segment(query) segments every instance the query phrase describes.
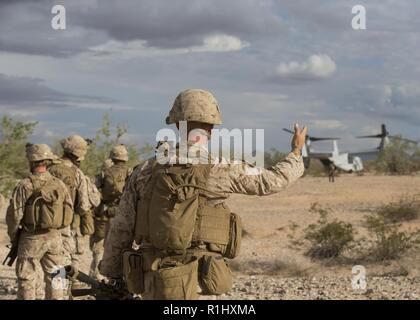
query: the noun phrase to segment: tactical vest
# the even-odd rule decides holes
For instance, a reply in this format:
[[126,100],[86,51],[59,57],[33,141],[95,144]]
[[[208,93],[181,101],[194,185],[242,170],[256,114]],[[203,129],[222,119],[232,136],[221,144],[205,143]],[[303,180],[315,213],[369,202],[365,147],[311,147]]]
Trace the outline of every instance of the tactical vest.
[[53,177],[47,180],[42,180],[38,177],[31,174],[30,179],[34,189],[33,193],[26,202],[22,223],[25,229],[29,231],[32,231],[48,229],[58,229],[66,227],[71,224],[73,217],[73,207],[66,195],[67,190],[62,185],[59,180]]
[[76,204],[77,188],[76,180],[77,174],[77,168],[73,165],[69,166],[63,163],[59,163],[54,165],[49,168],[49,172],[54,176],[64,182],[70,194],[72,200],[74,204]]
[[123,192],[126,180],[129,174],[129,169],[124,165],[113,165],[113,166],[104,170],[103,177],[102,194],[102,198],[104,203],[113,203],[118,202]]
[[241,233],[241,222],[238,216],[230,212],[229,208],[223,203],[213,206],[209,204],[209,200],[220,199],[226,199],[223,195],[207,190],[206,185],[211,165],[160,165],[156,161],[153,165],[151,178],[146,187],[146,192],[143,198],[138,201],[137,208],[135,231],[135,240],[139,245],[142,241],[152,244],[154,248],[176,254],[183,253],[187,249],[205,245],[209,251],[218,252],[228,258],[234,258],[239,252]]

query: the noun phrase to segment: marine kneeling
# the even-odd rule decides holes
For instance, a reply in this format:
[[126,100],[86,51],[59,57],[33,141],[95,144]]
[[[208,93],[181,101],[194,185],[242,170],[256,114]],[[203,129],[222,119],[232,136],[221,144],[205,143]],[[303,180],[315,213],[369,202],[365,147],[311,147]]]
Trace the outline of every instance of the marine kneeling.
[[40,264],[45,276],[45,299],[62,299],[65,288],[61,283],[55,283],[54,272],[63,265],[64,253],[60,229],[69,226],[73,218],[73,204],[66,187],[62,181],[52,176],[47,170],[55,156],[47,145],[43,144],[28,145],[26,151],[31,171],[30,175],[19,182],[13,192],[6,216],[8,234],[12,242],[18,244],[16,271],[18,282],[17,299],[32,300],[36,299],[37,288],[42,284],[37,283],[37,270]]

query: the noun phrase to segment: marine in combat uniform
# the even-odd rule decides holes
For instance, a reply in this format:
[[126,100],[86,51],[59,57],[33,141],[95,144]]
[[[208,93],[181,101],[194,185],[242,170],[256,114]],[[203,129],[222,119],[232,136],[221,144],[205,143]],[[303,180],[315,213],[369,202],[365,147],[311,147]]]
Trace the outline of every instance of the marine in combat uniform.
[[27,147],[27,157],[30,163],[31,174],[20,182],[14,190],[6,216],[9,237],[12,241],[18,236],[18,253],[16,267],[16,273],[18,281],[18,299],[33,300],[37,298],[37,289],[41,284],[37,282],[37,270],[41,267],[44,275],[45,299],[62,299],[64,290],[63,283],[58,281],[54,283],[53,273],[63,266],[65,255],[62,242],[61,231],[70,225],[73,217],[73,203],[66,187],[62,181],[54,177],[47,171],[47,167],[55,157],[49,147],[44,144],[35,144]]
[[88,149],[88,145],[84,138],[77,135],[73,135],[60,141],[63,151],[63,155],[61,159],[57,161],[49,168],[49,173],[63,181],[70,193],[74,206],[74,214],[72,223],[70,227],[63,230],[63,236],[64,246],[68,254],[68,259],[67,263],[79,268],[81,256],[85,251],[88,246],[86,237],[94,232],[91,200],[89,196],[89,190],[88,179],[79,168],[81,161],[83,161]]
[[141,294],[143,299],[198,299],[197,288],[201,287],[201,295],[218,295],[228,292],[232,285],[232,275],[225,261],[238,255],[241,237],[241,226],[240,217],[230,211],[225,202],[231,193],[263,196],[281,191],[290,185],[303,175],[304,171],[301,149],[305,141],[306,129],[300,130],[296,124],[292,145],[292,151],[286,158],[267,170],[242,162],[230,162],[223,159],[211,159],[210,163],[196,160],[209,160],[207,145],[213,126],[221,124],[219,106],[212,94],[206,91],[197,89],[189,89],[178,94],[166,120],[166,124],[177,124],[178,129],[180,121],[187,121],[188,134],[187,155],[181,153],[179,149],[169,155],[170,160],[165,163],[158,157],[149,160],[135,168],[126,185],[119,207],[119,213],[113,220],[105,245],[105,251],[100,267],[101,273],[107,277],[124,280],[130,293]]
[[336,167],[332,161],[329,165],[329,173],[328,171],[329,178],[329,182],[330,182],[334,183],[335,181],[336,171]]
[[129,157],[127,149],[124,145],[116,145],[111,151],[109,157],[104,164],[102,172],[98,176],[96,180],[96,185],[102,195],[102,199],[101,204],[95,212],[95,232],[90,238],[90,248],[92,252],[92,260],[90,270],[90,276],[100,279],[103,277],[99,274],[98,266],[103,256],[104,246],[104,242],[109,229],[110,222],[117,213],[118,205],[127,179],[132,171],[127,165]]

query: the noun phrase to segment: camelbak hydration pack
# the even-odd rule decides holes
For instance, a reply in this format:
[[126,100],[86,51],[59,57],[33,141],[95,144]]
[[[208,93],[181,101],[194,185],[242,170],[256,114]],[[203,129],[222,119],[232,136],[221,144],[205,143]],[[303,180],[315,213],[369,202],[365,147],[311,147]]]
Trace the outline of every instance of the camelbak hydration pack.
[[54,176],[62,181],[66,186],[70,194],[72,200],[74,204],[76,203],[76,199],[77,191],[76,193],[77,185],[76,181],[77,173],[77,168],[73,165],[69,166],[64,163],[61,162],[50,167],[48,171]]
[[71,224],[73,217],[73,209],[72,204],[68,197],[66,197],[67,190],[60,182],[58,179],[51,176],[49,180],[42,180],[38,177],[31,174],[30,179],[34,189],[33,193],[26,202],[23,220],[23,225],[26,230],[31,231],[47,229],[58,229],[66,227]]
[[104,170],[103,177],[102,194],[102,198],[105,203],[112,203],[118,201],[121,196],[123,192],[126,180],[129,174],[129,169],[124,165],[113,165],[113,166]]
[[219,252],[226,257],[233,258],[238,254],[241,236],[241,224],[238,216],[230,212],[229,208],[222,203],[211,206],[209,200],[224,199],[224,196],[207,189],[206,185],[211,165],[169,165],[161,165],[155,162],[153,166],[151,179],[146,187],[147,191],[142,199],[138,202],[135,232],[135,239],[138,244],[144,241],[150,243],[156,248],[177,253],[196,246],[205,245],[209,251]]

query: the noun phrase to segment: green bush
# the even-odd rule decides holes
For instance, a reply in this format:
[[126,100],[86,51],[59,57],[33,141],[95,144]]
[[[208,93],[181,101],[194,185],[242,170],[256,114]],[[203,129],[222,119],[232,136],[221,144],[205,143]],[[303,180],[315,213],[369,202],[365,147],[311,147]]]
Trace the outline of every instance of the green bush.
[[[3,116],[0,121],[0,193],[7,197],[9,196],[17,181],[23,178],[29,173],[25,147],[29,137],[34,132],[37,122],[25,122],[16,121],[7,116]],[[127,127],[118,123],[114,128],[111,122],[109,114],[104,114],[102,126],[93,139],[85,159],[82,163],[82,169],[88,175],[92,177],[99,173],[103,163],[108,157],[109,153],[113,146],[120,143],[122,138],[127,132]],[[153,154],[154,147],[149,144],[147,144],[141,148],[134,144],[126,144],[129,154],[129,166],[133,167],[142,160]],[[53,151],[60,156],[62,152],[58,141],[61,137],[57,137],[57,141],[53,147]]]
[[26,157],[26,152],[25,147],[27,142],[27,138],[32,134],[38,122],[30,122],[26,123],[14,120],[8,116],[2,116],[0,124],[0,192],[7,197],[16,184],[18,180],[24,178],[28,173],[28,163]]
[[378,158],[375,162],[375,168],[378,172],[390,174],[399,175],[410,174],[414,172],[420,171],[420,149],[414,144],[401,139],[401,137],[399,137],[392,139],[392,142],[381,151]]
[[305,231],[305,239],[311,243],[311,248],[305,253],[314,259],[336,258],[347,248],[354,239],[354,231],[352,225],[335,219],[331,221],[328,217],[330,211],[328,209],[324,209],[318,204],[316,203],[311,206],[310,211],[312,213],[318,213],[320,217],[316,224],[312,224],[307,227]]
[[286,157],[286,154],[274,148],[272,148],[268,151],[264,152],[264,166],[267,168],[269,168],[273,166]]
[[370,250],[370,255],[374,260],[379,261],[398,259],[409,249],[413,246],[415,242],[414,235],[403,231],[399,231],[399,225],[387,223],[384,217],[377,214],[366,217],[368,218],[366,219],[368,230],[373,233],[375,240],[373,247]]
[[311,159],[309,166],[305,171],[305,174],[309,176],[318,177],[324,177],[328,176],[328,170],[320,161],[315,159]]
[[[109,114],[105,113],[101,127],[97,132],[95,136],[91,141],[89,148],[84,160],[81,165],[81,168],[85,174],[91,177],[95,177],[101,170],[103,163],[107,159],[112,148],[116,145],[120,144],[122,139],[127,132],[128,128],[124,125],[120,124],[113,126]],[[147,144],[141,148],[134,144],[126,144],[129,154],[128,166],[133,167],[139,163],[141,156],[150,153],[153,149],[153,147]],[[58,154],[62,153],[61,148],[57,141],[54,151]]]

